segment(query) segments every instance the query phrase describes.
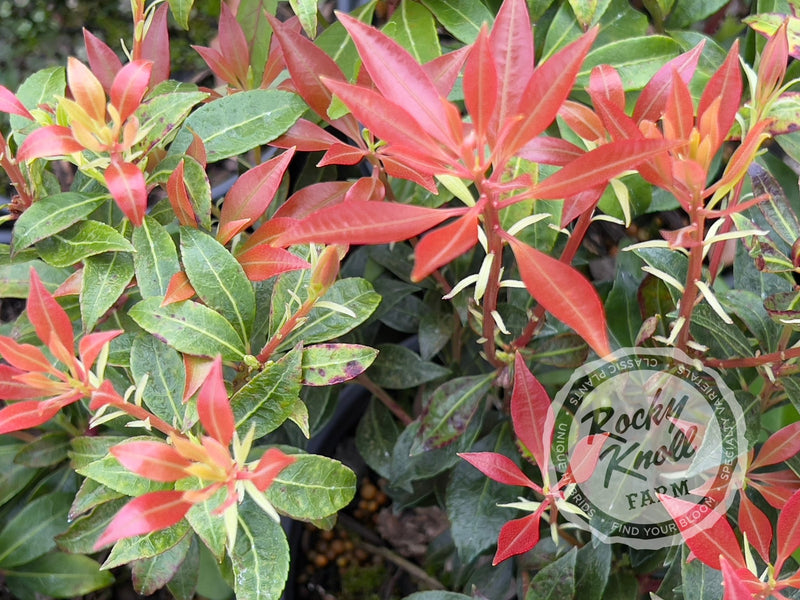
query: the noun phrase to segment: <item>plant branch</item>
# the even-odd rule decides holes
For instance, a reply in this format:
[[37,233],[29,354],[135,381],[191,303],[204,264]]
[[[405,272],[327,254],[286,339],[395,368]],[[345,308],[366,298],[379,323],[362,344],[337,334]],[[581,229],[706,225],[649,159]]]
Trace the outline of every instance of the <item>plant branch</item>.
[[707,366],[715,368],[725,368],[723,369],[756,367],[774,363],[785,362],[796,358],[800,358],[800,347],[797,347],[752,357],[737,358],[731,359],[704,359],[703,363]]
[[370,392],[377,398],[406,426],[412,423],[413,419],[384,389],[376,384],[366,375],[363,373],[356,377],[356,381]]

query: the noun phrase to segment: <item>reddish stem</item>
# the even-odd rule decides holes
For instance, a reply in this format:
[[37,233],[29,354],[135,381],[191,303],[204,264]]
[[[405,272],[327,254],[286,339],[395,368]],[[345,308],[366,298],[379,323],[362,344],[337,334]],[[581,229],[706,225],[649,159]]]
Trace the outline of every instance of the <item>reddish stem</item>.
[[313,308],[317,298],[315,297],[309,299],[287,320],[276,334],[266,343],[264,347],[258,355],[257,360],[262,364],[268,361],[271,356],[294,329],[297,325],[299,321],[307,316]]

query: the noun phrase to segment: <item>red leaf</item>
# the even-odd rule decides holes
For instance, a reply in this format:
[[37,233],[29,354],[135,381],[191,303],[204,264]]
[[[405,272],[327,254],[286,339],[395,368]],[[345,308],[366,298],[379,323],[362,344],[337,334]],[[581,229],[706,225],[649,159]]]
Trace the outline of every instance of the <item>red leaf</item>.
[[38,426],[48,421],[56,415],[64,404],[59,403],[35,400],[25,400],[11,404],[0,410],[0,434],[4,434],[22,430]]
[[147,195],[144,174],[136,165],[128,162],[112,162],[105,172],[105,180],[113,198],[126,217],[137,227],[142,225],[147,206]]
[[506,0],[500,7],[489,37],[496,68],[498,86],[498,103],[491,129],[497,131],[509,119],[521,112],[520,101],[534,71],[534,42],[527,4],[522,0]]
[[463,79],[465,103],[472,120],[478,140],[484,140],[487,129],[492,118],[497,104],[498,88],[498,79],[494,59],[488,37],[487,28],[484,24],[466,62]]
[[183,492],[172,490],[165,490],[148,493],[132,500],[119,511],[95,544],[94,549],[98,550],[121,539],[163,530],[181,521],[193,504],[183,499]]
[[539,529],[541,516],[546,506],[544,502],[531,514],[523,518],[510,521],[503,526],[498,537],[498,547],[492,562],[493,566],[513,556],[524,553],[534,548],[539,540],[540,534]]
[[19,149],[16,157],[19,162],[29,161],[36,158],[65,156],[85,150],[83,145],[74,138],[71,129],[62,126],[52,125],[33,130],[25,139]]
[[351,111],[356,118],[362,123],[377,137],[391,144],[401,146],[415,156],[442,164],[432,174],[450,171],[448,165],[454,161],[426,131],[420,123],[401,105],[370,89],[328,80],[324,81]]
[[521,354],[517,353],[515,357],[514,385],[510,405],[512,421],[515,433],[518,439],[527,450],[531,452],[539,467],[543,471],[549,468],[550,444],[555,423],[551,405],[551,400],[545,389],[535,376],[529,370]]
[[751,583],[761,584],[747,569],[735,569],[725,557],[720,557],[720,566],[723,576],[723,584],[725,592],[724,600],[752,600],[754,595],[752,589],[747,585],[742,577],[743,573]]
[[152,62],[152,69],[148,85],[151,90],[158,84],[168,79],[170,72],[170,50],[168,28],[168,8],[167,4],[162,4],[155,11],[142,43],[142,58]]
[[494,452],[469,452],[467,453],[459,453],[459,456],[468,462],[487,476],[496,481],[507,485],[524,486],[535,490],[541,492],[541,488],[529,479],[512,460],[505,456]]
[[[588,141],[594,142],[605,139],[606,135],[606,129],[597,114],[588,107],[574,101],[566,100],[559,109],[558,115],[563,118],[567,125],[582,138]],[[535,138],[534,141],[541,138]]]
[[329,164],[348,165],[355,165],[365,158],[368,153],[364,150],[351,145],[341,143],[337,141],[329,147],[326,153],[317,164],[318,168]]
[[644,136],[632,118],[627,115],[623,110],[602,96],[595,99],[595,110],[612,140],[638,139]]
[[739,527],[747,536],[748,543],[753,546],[761,557],[768,563],[770,562],[770,549],[772,541],[772,525],[767,517],[746,495],[742,489],[739,498],[740,498],[738,518]]
[[176,168],[169,177],[166,185],[168,199],[178,220],[181,225],[196,228],[198,227],[196,215],[192,204],[187,193],[184,180],[184,160],[181,159]]
[[4,336],[0,336],[0,356],[11,365],[24,371],[42,371],[52,373],[58,372],[51,364],[40,349],[30,344],[20,344],[10,337]]
[[115,76],[122,68],[122,64],[114,51],[104,42],[84,28],[83,33],[90,68],[100,82],[106,92],[110,92]]
[[338,139],[317,125],[305,119],[299,119],[286,133],[272,141],[269,145],[287,149],[295,146],[297,151],[306,152],[325,151],[335,144],[340,143]]
[[749,470],[757,469],[761,467],[780,463],[799,453],[800,453],[800,420],[780,429],[769,437],[761,447],[756,457],[750,465]]
[[340,21],[351,36],[358,50],[364,66],[375,85],[384,97],[398,100],[407,111],[412,113],[419,124],[430,134],[443,142],[453,142],[447,124],[447,117],[442,106],[442,97],[426,72],[404,48],[383,33],[345,14],[339,14]]
[[105,380],[98,389],[94,390],[91,395],[91,399],[89,407],[91,411],[95,411],[106,405],[118,405],[124,402],[124,399],[118,394],[109,380]]
[[194,395],[207,378],[211,370],[214,363],[212,360],[205,357],[201,357],[184,354],[183,356],[186,375],[186,382],[182,401],[186,402]]
[[354,182],[352,186],[347,190],[344,200],[345,204],[353,201],[357,202],[376,201],[382,201],[385,197],[385,189],[381,181],[376,177],[362,177]]
[[11,91],[4,86],[0,85],[0,112],[17,115],[31,120],[35,120],[28,110]]
[[149,61],[138,60],[126,64],[116,76],[112,85],[110,96],[111,103],[118,111],[120,115],[120,122],[124,122],[128,117],[134,113],[141,103],[149,84],[153,63]]
[[688,86],[683,82],[677,73],[673,73],[674,80],[671,89],[671,93],[668,97],[663,120],[664,132],[664,138],[688,141],[694,125],[693,102]]
[[758,75],[758,89],[757,96],[760,105],[768,100],[770,96],[781,83],[786,73],[788,58],[787,22],[783,21],[774,34],[770,36],[759,58]]
[[192,137],[192,142],[186,151],[186,155],[194,159],[204,168],[207,166],[207,155],[204,142],[197,132],[193,130],[190,130]]
[[297,223],[297,219],[285,217],[275,217],[265,222],[243,243],[237,246],[235,251],[238,255],[258,245],[263,244],[273,245],[280,235],[287,231]]
[[560,488],[571,483],[581,483],[587,480],[591,476],[595,469],[605,442],[610,434],[605,434],[593,435],[582,438],[575,444],[569,464],[569,469],[560,482],[558,487]]
[[19,400],[26,400],[43,397],[45,395],[40,388],[18,380],[17,377],[25,374],[28,372],[9,365],[0,364],[0,399],[16,401]]
[[222,370],[222,362],[219,356],[213,362],[210,370],[200,390],[197,403],[198,414],[201,422],[206,431],[217,441],[225,446],[229,445],[233,437],[235,422],[225,386]]
[[478,210],[475,208],[454,222],[428,233],[417,245],[414,252],[415,258],[414,268],[411,274],[411,280],[416,282],[422,280],[440,267],[449,263],[454,259],[472,249],[478,241]]
[[165,443],[157,441],[133,441],[113,446],[109,452],[128,470],[153,481],[166,482],[172,482],[190,476],[184,469],[193,464],[181,455],[175,448]]
[[[346,82],[346,78],[334,60],[312,42],[272,17],[268,16],[275,38],[281,47],[286,65],[298,93],[315,113],[330,123],[327,112],[332,100],[332,95],[328,86],[322,82],[322,78],[332,81]],[[357,124],[351,114],[331,122],[352,139],[360,139],[360,132]]]
[[89,68],[77,59],[69,56],[67,68],[67,78],[69,89],[74,99],[86,112],[91,119],[98,123],[106,123],[106,94],[101,84]]
[[688,84],[694,74],[706,40],[704,40],[691,50],[669,61],[651,78],[638,97],[633,113],[633,118],[637,123],[645,120],[656,122],[661,118],[666,104],[669,91],[673,81],[673,72],[677,72],[683,81]]
[[[756,481],[754,476],[750,476],[754,478],[750,481],[750,486],[757,490],[772,507],[781,510],[791,497],[799,488],[795,485],[789,487],[778,484],[772,484],[764,485],[758,481]],[[759,480],[763,480],[763,475],[771,475],[769,474],[759,474]]]
[[250,53],[244,32],[235,15],[227,3],[223,2],[221,8],[218,39],[221,53],[232,67],[242,84],[246,84],[246,77],[250,64]]
[[722,99],[717,120],[719,136],[713,143],[713,149],[718,148],[727,135],[735,120],[740,104],[742,92],[742,84],[738,52],[739,44],[737,39],[732,46],[724,63],[714,74],[710,79],[701,97],[698,107],[698,121],[717,98]]
[[313,184],[300,189],[287,199],[277,210],[273,216],[273,220],[282,218],[303,219],[323,208],[336,205],[341,203],[352,184],[352,182],[336,181]]
[[524,111],[524,116],[521,122],[506,133],[507,139],[498,142],[505,156],[514,155],[518,149],[543,132],[554,120],[559,109],[569,94],[573,86],[581,65],[599,30],[595,27],[579,39],[552,56],[543,64],[537,67],[522,95],[518,112]]
[[597,205],[603,194],[605,189],[605,184],[584,191],[569,197],[565,199],[562,210],[561,221],[561,227],[565,227],[569,223],[583,213],[587,211],[593,211]]
[[310,263],[286,250],[265,244],[259,244],[237,255],[237,259],[242,266],[248,279],[252,281],[261,281],[286,272],[310,268]]
[[276,476],[284,469],[297,460],[295,456],[288,455],[276,448],[269,448],[262,457],[253,472],[254,476],[252,480],[258,489],[265,492],[272,484]]
[[35,270],[31,267],[30,276],[31,280],[30,289],[27,305],[27,312],[31,323],[34,327],[38,336],[48,347],[56,358],[70,368],[74,368],[74,339],[72,321],[64,310],[47,290],[44,286]]
[[585,151],[572,143],[560,138],[555,138],[540,136],[533,139],[518,152],[517,156],[533,162],[558,166],[563,166],[583,155]]
[[549,312],[578,333],[600,357],[611,353],[603,305],[594,287],[575,269],[521,242],[512,236],[507,236],[518,264],[523,281],[530,294]]
[[565,166],[557,172],[533,187],[532,192],[538,199],[559,199],[571,196],[602,184],[643,162],[672,148],[676,144],[662,140],[642,139],[635,139],[610,142],[586,153]]
[[697,558],[707,565],[715,569],[720,570],[720,556],[724,557],[734,568],[746,568],[745,560],[734,532],[725,515],[713,514],[713,509],[709,509],[697,518],[692,515],[699,513],[697,504],[662,494],[658,494],[658,498],[677,525],[686,543]]
[[83,366],[87,369],[91,369],[96,359],[106,344],[124,332],[123,330],[111,330],[107,331],[96,332],[85,336],[79,341],[79,354]]
[[226,57],[222,55],[219,51],[213,48],[192,45],[192,47],[203,59],[212,71],[217,77],[233,87],[238,87],[239,84],[235,70]]
[[776,573],[780,573],[782,567],[784,563],[800,546],[800,491],[796,491],[792,496],[780,510],[776,527],[777,537],[777,553],[776,560],[774,564]]
[[217,240],[224,245],[238,233],[253,223],[262,216],[274,198],[286,170],[294,154],[294,148],[249,170],[240,177],[226,195],[221,209]]
[[622,80],[616,69],[609,65],[603,64],[593,68],[590,75],[589,95],[594,103],[598,98],[602,98],[607,102],[623,110],[625,107],[625,95]]
[[184,271],[177,271],[171,278],[163,300],[161,306],[166,306],[172,303],[187,300],[193,297],[196,292]]
[[400,155],[399,160],[385,153],[381,153],[380,158],[386,172],[390,176],[409,180],[419,185],[434,194],[438,194],[438,190],[434,178],[427,174],[419,171],[411,165],[407,164],[407,157]]
[[303,243],[376,244],[402,241],[420,234],[451,217],[462,215],[468,209],[434,209],[410,205],[363,201],[352,201],[319,210],[279,237],[275,245],[284,246]]
[[422,65],[423,70],[427,73],[437,90],[442,97],[447,97],[452,89],[468,53],[470,49],[469,45],[446,53]]

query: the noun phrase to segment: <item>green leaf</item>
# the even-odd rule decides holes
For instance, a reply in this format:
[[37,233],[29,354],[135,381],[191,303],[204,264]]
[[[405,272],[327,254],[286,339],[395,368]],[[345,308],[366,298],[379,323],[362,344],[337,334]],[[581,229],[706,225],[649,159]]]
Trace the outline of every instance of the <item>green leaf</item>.
[[56,547],[53,537],[65,531],[68,525],[67,516],[71,500],[69,493],[53,493],[35,499],[26,505],[7,523],[0,533],[0,568],[5,569],[21,565],[41,556]]
[[379,354],[368,373],[369,377],[378,385],[390,389],[403,389],[416,387],[424,383],[450,374],[450,370],[433,362],[422,360],[418,354],[409,348],[395,344],[383,344],[378,346]]
[[186,536],[190,538],[190,547],[184,560],[180,565],[178,571],[167,585],[168,589],[177,600],[191,600],[194,598],[198,580],[200,563],[200,553],[196,536]]
[[484,22],[490,25],[493,23],[493,17],[483,3],[470,0],[423,0],[423,4],[431,11],[441,25],[457,39],[466,44],[472,44],[477,37],[481,27]]
[[302,350],[298,348],[289,352],[277,362],[269,363],[252,379],[231,397],[231,406],[235,417],[236,429],[242,437],[254,426],[256,439],[263,436],[277,428],[292,414],[301,389],[302,369]]
[[68,267],[88,257],[106,252],[133,252],[134,248],[129,241],[113,228],[108,225],[92,220],[79,222],[63,231],[46,238],[37,244],[36,248],[41,258],[54,267]]
[[[634,250],[635,254],[644,260],[649,266],[658,271],[665,273],[683,285],[686,281],[688,270],[688,258],[683,254],[677,251],[664,248],[640,248]],[[678,290],[672,284],[666,284],[674,303],[678,303],[682,295],[682,291]]]
[[[320,48],[333,58],[348,79],[354,79],[360,63],[354,43],[340,22],[336,21],[325,29],[317,38],[316,43]],[[371,23],[377,0],[371,0],[350,13],[352,17],[367,23]]]
[[261,79],[268,59],[272,35],[272,29],[264,14],[276,15],[278,0],[241,0],[236,15],[237,19],[243,30],[250,49],[250,61],[256,82]]
[[698,342],[709,347],[712,356],[728,358],[753,356],[753,352],[747,339],[736,325],[724,323],[714,310],[709,305],[701,304],[695,307],[692,316],[690,329],[693,337]]
[[308,346],[303,349],[302,360],[302,384],[312,386],[327,386],[345,382],[355,378],[370,366],[378,354],[378,350],[370,347],[356,344],[338,344],[333,343]]
[[121,497],[99,505],[89,513],[74,520],[66,531],[54,538],[59,549],[72,553],[89,554],[94,553],[94,547],[97,541],[120,509],[130,500],[126,497]]
[[784,191],[775,177],[757,163],[752,163],[748,170],[752,183],[754,194],[759,196],[766,194],[768,199],[759,203],[758,208],[771,230],[770,238],[777,242],[780,237],[789,248],[800,236],[800,223],[791,206]]
[[170,549],[180,542],[189,532],[190,526],[187,520],[183,519],[174,525],[165,529],[144,535],[121,539],[115,544],[106,560],[102,565],[102,569],[111,569],[134,560],[156,556]]
[[420,419],[420,428],[410,450],[411,455],[448,445],[464,433],[485,397],[496,374],[493,372],[488,374],[455,378],[444,383],[435,390],[424,406]]
[[142,397],[149,410],[167,423],[177,423],[179,428],[182,427],[184,410],[183,403],[183,395],[185,383],[185,370],[182,358],[178,352],[151,335],[141,334],[134,339],[130,356],[130,367],[135,381],[139,381],[147,374],[147,381]]
[[174,242],[165,228],[151,217],[146,216],[141,227],[134,229],[132,236],[132,242],[135,249],[134,260],[134,266],[138,287],[143,298],[166,295],[167,288],[172,276],[180,270],[180,265]]
[[719,600],[722,596],[721,592],[722,584],[722,573],[706,565],[698,560],[694,560],[688,563],[689,553],[688,547],[684,545],[682,549],[682,561],[683,565],[682,572],[682,587],[685,600]]
[[[40,104],[52,104],[56,96],[63,96],[66,88],[66,72],[64,67],[57,66],[43,69],[29,76],[18,88],[16,96],[25,107],[30,110],[37,109]],[[22,144],[25,135],[20,135],[20,131],[24,132],[37,126],[29,120],[19,115],[10,115],[10,127],[17,132],[14,136],[18,146]]]
[[248,498],[239,507],[239,530],[235,545],[230,554],[234,576],[234,588],[237,600],[278,600],[287,580],[290,560],[288,543],[282,528]]
[[317,30],[317,0],[289,0],[290,5],[294,13],[298,18],[306,34],[312,39],[316,36]]
[[670,37],[656,35],[650,35],[641,37],[627,38],[609,43],[589,52],[578,75],[576,86],[580,88],[588,86],[590,71],[596,66],[603,64],[612,64],[619,73],[622,80],[625,91],[642,89],[645,85],[664,63],[678,55],[681,50],[679,45]]
[[236,156],[273,140],[291,127],[307,108],[304,102],[296,95],[278,90],[251,90],[220,98],[202,106],[186,119],[184,126],[178,134],[170,149],[171,153],[183,153],[189,146],[193,139],[191,131],[195,131],[204,142],[209,162],[215,162],[232,156]]
[[178,125],[183,122],[194,106],[208,97],[208,93],[198,91],[182,92],[171,91],[167,93],[153,96],[136,110],[135,116],[139,119],[140,125],[139,140],[136,145],[146,154],[156,147],[163,146],[169,139],[171,135],[175,135]]
[[96,590],[110,586],[114,581],[113,574],[99,570],[99,563],[85,556],[53,552],[24,565],[5,571],[6,584],[13,590],[20,588],[56,598],[66,598],[84,595]]
[[117,301],[125,290],[134,275],[134,266],[133,259],[128,253],[113,252],[87,257],[84,261],[82,284],[80,295],[80,304],[84,330],[91,331],[97,323]]
[[588,347],[583,339],[576,334],[569,332],[547,337],[536,338],[531,345],[532,354],[531,359],[541,364],[561,368],[573,369],[583,364],[588,356]]
[[[75,469],[78,473],[94,480],[113,490],[129,496],[137,497],[149,492],[170,489],[171,485],[167,483],[156,482],[136,474],[126,469],[113,455],[108,454],[101,459],[94,461],[83,467]],[[143,439],[153,439],[148,437]]]
[[209,307],[217,311],[232,324],[243,340],[248,341],[255,314],[255,297],[252,285],[246,276],[242,267],[226,248],[209,235],[196,229],[185,227],[181,227],[181,256],[186,274],[200,299]]
[[24,262],[0,264],[0,298],[27,298],[29,294],[30,280],[30,269],[34,268],[48,291],[53,292],[65,281],[70,272],[65,269],[55,268],[39,260],[29,260]]
[[20,465],[14,463],[15,457],[24,445],[21,443],[0,444],[0,507],[15,496],[27,486],[39,472],[35,469]]
[[575,570],[575,598],[582,600],[603,600],[604,596],[603,592],[607,584],[611,567],[612,555],[611,546],[601,542],[588,543],[577,551]]
[[46,467],[53,466],[67,459],[71,438],[66,433],[58,432],[46,433],[26,444],[24,448],[15,456],[14,461],[17,464],[29,467]]
[[[461,561],[465,564],[470,564],[480,554],[496,544],[497,537],[502,527],[514,514],[511,510],[498,508],[498,504],[513,502],[517,499],[519,490],[512,486],[501,484],[489,478],[462,459],[455,467],[447,488],[446,499],[447,516],[451,524],[451,533]],[[517,457],[517,464],[519,455],[508,427],[497,428],[487,437],[475,444],[474,451],[492,451],[511,457]]]
[[617,270],[612,288],[607,297],[605,304],[605,309],[609,330],[616,339],[620,347],[629,347],[633,346],[643,322],[637,294],[642,279],[641,262],[636,255],[630,252],[620,252],[617,257]]
[[161,339],[180,352],[195,355],[211,357],[221,354],[224,360],[241,361],[245,354],[245,348],[241,339],[229,322],[220,314],[205,306],[192,301],[184,301],[161,306],[162,297],[152,297],[144,300],[131,307],[129,314],[137,324],[150,333]]
[[69,455],[71,459],[73,468],[77,471],[88,466],[94,462],[107,456],[111,447],[127,440],[128,438],[120,436],[81,436],[72,439],[72,450]]
[[195,535],[185,535],[178,543],[164,552],[149,558],[141,559],[134,561],[131,566],[132,577],[134,590],[140,595],[151,595],[170,581],[177,572],[186,558]]
[[575,592],[575,571],[577,550],[573,547],[569,552],[542,568],[531,580],[525,600],[560,600],[573,597]]
[[100,505],[122,497],[121,493],[113,490],[91,479],[84,479],[80,486],[70,509],[69,518],[74,519],[83,514]]
[[12,252],[15,253],[27,247],[67,228],[86,217],[107,200],[107,197],[100,197],[88,196],[73,192],[64,192],[43,198],[34,203],[20,215],[14,226],[12,242]]
[[[210,182],[204,167],[191,156],[171,154],[161,160],[147,182],[165,184],[176,169],[179,162],[184,161],[184,181],[188,194],[190,202],[201,227],[207,230],[211,230],[211,213],[212,203]],[[175,219],[171,206],[168,202],[170,221]]]
[[[224,488],[219,490],[207,501],[193,505],[189,510],[185,519],[219,563],[223,560],[225,554],[226,534],[224,519],[213,512],[226,498],[227,492]],[[175,489],[183,491],[204,489],[208,484],[200,481],[195,478],[188,478],[176,482]]]
[[178,24],[186,31],[189,27],[188,21],[194,1],[194,0],[168,0],[168,3],[173,16]]
[[354,313],[355,317],[324,307],[314,307],[301,327],[292,332],[281,346],[283,348],[294,345],[299,341],[308,344],[327,341],[345,334],[365,321],[374,312],[381,300],[380,296],[374,291],[372,285],[364,279],[356,278],[347,278],[334,283],[322,299],[326,302],[336,304]]
[[393,416],[384,405],[375,399],[371,399],[366,412],[359,422],[356,433],[355,443],[359,453],[370,467],[383,477],[390,478],[393,450],[401,431]]
[[727,0],[676,0],[666,21],[666,26],[675,29],[688,28],[692,25],[701,22],[705,19],[719,10],[727,4]]
[[420,64],[428,62],[440,56],[441,50],[435,21],[430,11],[421,4],[408,0],[403,0],[383,28],[383,32],[404,47]]
[[425,591],[421,592],[417,592],[405,597],[404,600],[471,600],[472,597],[460,593],[445,591]]
[[347,505],[353,498],[355,494],[356,477],[352,470],[335,460],[322,456],[307,454],[299,454],[296,461],[280,472],[266,493],[268,499],[279,511],[299,520],[318,520],[334,514]]
[[777,350],[780,333],[780,326],[772,320],[764,307],[761,297],[757,294],[749,290],[739,289],[726,290],[719,294],[718,298],[726,311],[740,319],[754,336],[758,342],[763,352],[768,353]]
[[578,21],[584,29],[588,29],[592,25],[598,21],[610,4],[610,0],[569,0],[569,3]]

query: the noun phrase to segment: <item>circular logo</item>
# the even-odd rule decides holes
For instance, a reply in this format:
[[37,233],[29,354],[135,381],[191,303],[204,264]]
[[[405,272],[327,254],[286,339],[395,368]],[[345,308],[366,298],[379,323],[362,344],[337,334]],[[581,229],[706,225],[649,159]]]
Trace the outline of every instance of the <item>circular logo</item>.
[[592,532],[607,543],[620,542],[636,548],[655,549],[679,543],[681,538],[678,528],[659,500],[662,494],[694,503],[696,508],[691,516],[692,527],[708,527],[726,511],[743,475],[747,449],[743,416],[733,393],[716,372],[706,368],[700,369],[685,353],[672,349],[620,349],[607,358],[589,363],[577,370],[553,401],[555,424],[551,448],[551,469],[556,479],[567,471],[577,442],[590,435],[607,434],[594,471],[588,479],[567,489],[565,494],[569,502],[579,507],[584,514],[561,513],[571,522]]

